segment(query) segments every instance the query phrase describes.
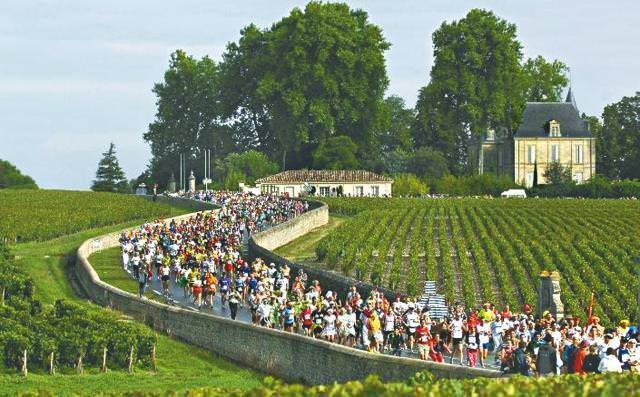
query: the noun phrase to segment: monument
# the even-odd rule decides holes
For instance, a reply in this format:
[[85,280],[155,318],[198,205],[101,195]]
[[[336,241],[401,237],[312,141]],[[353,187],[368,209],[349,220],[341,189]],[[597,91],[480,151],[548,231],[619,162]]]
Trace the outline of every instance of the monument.
[[174,174],[172,173],[168,181],[167,187],[167,191],[170,193],[175,193],[176,189],[176,182]]
[[542,271],[539,277],[540,281],[538,292],[537,314],[541,316],[545,311],[549,311],[558,321],[564,317],[564,307],[561,299],[560,276],[557,271],[547,272],[549,271]]
[[193,193],[196,189],[196,179],[194,175],[192,169],[188,178],[188,191]]

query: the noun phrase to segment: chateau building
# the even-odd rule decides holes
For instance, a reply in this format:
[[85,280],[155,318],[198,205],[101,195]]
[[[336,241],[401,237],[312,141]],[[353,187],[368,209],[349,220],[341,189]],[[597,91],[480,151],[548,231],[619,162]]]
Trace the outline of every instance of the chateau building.
[[256,180],[256,186],[263,193],[275,193],[279,194],[286,193],[291,197],[297,197],[303,194],[326,196],[336,196],[341,195],[354,197],[361,196],[391,196],[391,187],[393,180],[369,171],[359,170],[288,170],[280,173]]
[[565,102],[530,102],[526,104],[521,125],[512,135],[505,131],[499,132],[490,131],[477,147],[479,173],[489,172],[512,177],[515,182],[531,187],[535,182],[543,185],[546,181],[543,175],[550,164],[556,162],[570,169],[574,180],[579,184],[595,175],[595,138],[589,130],[588,122],[581,118],[571,89],[569,89]]

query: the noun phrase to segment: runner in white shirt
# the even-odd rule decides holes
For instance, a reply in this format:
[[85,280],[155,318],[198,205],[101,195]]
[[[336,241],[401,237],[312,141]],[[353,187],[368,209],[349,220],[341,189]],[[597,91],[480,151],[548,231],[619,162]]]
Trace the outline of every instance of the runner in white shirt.
[[459,364],[462,365],[463,361],[462,343],[464,332],[464,323],[460,316],[456,314],[449,327],[449,330],[451,334],[452,342],[453,347],[451,355],[450,363],[454,363],[453,362],[454,357],[457,351],[459,356]]
[[331,308],[327,310],[327,314],[325,315],[323,320],[324,324],[323,331],[323,335],[327,340],[331,342],[335,342],[336,328],[336,317],[333,310]]
[[485,367],[485,363],[488,357],[489,346],[491,334],[490,325],[488,321],[483,321],[477,326],[478,338],[480,346],[480,353],[479,355],[480,363],[483,368]]

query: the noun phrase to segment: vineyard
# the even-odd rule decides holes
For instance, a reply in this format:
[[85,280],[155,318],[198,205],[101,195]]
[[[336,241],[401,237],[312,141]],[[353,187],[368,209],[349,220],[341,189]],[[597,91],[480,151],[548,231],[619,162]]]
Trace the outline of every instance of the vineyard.
[[22,267],[16,265],[0,244],[0,316],[0,355],[5,366],[19,371],[26,375],[28,371],[37,368],[53,374],[57,369],[74,368],[76,372],[82,373],[85,366],[97,366],[104,371],[109,367],[127,368],[131,371],[136,362],[148,368],[155,366],[155,353],[156,335],[143,325],[131,322],[122,322],[114,312],[90,310],[77,304],[63,300],[57,300],[54,305],[46,305],[33,297],[34,283]]
[[562,297],[567,313],[584,314],[591,291],[595,293],[595,313],[607,324],[635,315],[638,283],[635,271],[635,259],[640,253],[640,203],[636,201],[608,200],[547,200],[419,199],[331,198],[325,200],[333,213],[353,216],[319,242],[315,254],[330,268],[352,277],[413,295],[418,293],[424,280],[436,280],[449,302],[459,301],[472,308],[486,301],[518,307],[523,303],[535,303],[537,298],[538,275],[544,270],[558,270],[561,275]]
[[172,208],[167,205],[151,202],[145,199],[129,195],[105,193],[37,190],[0,190],[0,240],[5,239],[10,242],[41,241],[97,227],[116,224],[135,219],[150,219],[171,215]]

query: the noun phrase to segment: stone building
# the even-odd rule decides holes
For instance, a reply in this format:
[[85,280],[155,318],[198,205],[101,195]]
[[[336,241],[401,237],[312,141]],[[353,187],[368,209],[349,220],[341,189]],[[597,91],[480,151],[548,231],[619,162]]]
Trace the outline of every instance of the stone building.
[[304,194],[326,196],[336,196],[340,195],[347,196],[391,196],[391,187],[393,180],[369,171],[359,170],[288,170],[280,173],[256,180],[256,186],[263,193],[289,194],[292,198]]
[[540,184],[546,183],[544,174],[549,164],[557,161],[563,166],[571,169],[573,179],[579,184],[595,176],[595,138],[589,130],[588,122],[581,117],[570,88],[565,102],[530,102],[526,104],[522,122],[518,130],[511,134],[507,131],[490,131],[484,139],[473,149],[477,154],[478,173],[490,172],[511,177],[516,182],[531,188],[535,181]]

